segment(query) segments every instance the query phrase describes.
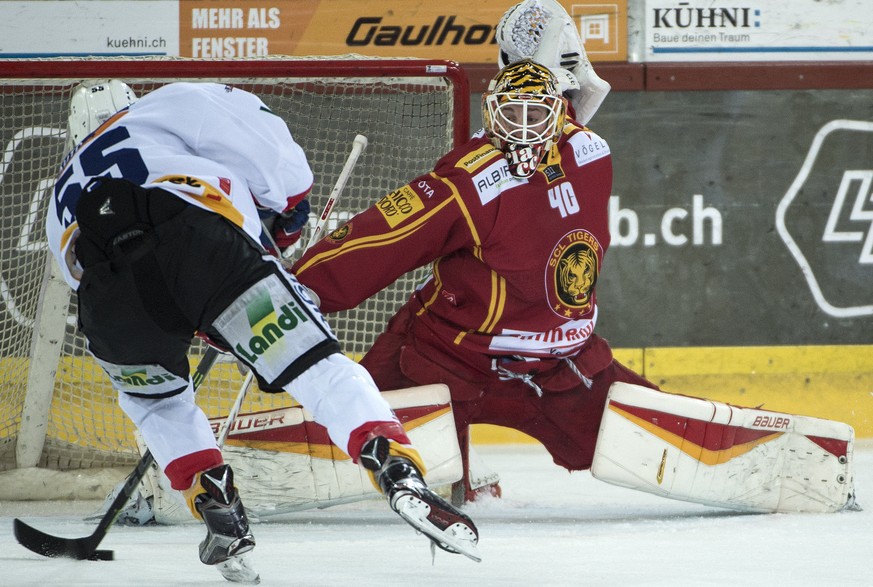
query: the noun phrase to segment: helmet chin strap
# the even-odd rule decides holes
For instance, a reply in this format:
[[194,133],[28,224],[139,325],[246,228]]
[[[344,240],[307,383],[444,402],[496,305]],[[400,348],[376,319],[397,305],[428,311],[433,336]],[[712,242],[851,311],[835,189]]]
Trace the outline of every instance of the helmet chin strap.
[[544,155],[544,144],[529,145],[510,143],[505,143],[503,150],[504,156],[509,166],[511,174],[515,177],[523,178],[530,177],[536,170]]

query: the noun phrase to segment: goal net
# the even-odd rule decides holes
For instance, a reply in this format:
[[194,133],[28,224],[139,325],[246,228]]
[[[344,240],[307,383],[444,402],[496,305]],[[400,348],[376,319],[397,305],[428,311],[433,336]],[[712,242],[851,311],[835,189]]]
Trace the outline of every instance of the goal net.
[[[464,73],[452,62],[406,59],[347,58],[274,58],[254,60],[206,61],[159,59],[8,60],[0,62],[0,139],[3,149],[0,170],[0,471],[30,467],[59,470],[129,467],[139,459],[131,423],[119,408],[115,394],[102,371],[85,351],[84,341],[76,327],[76,298],[59,278],[46,245],[43,228],[49,195],[66,148],[66,120],[71,89],[83,79],[123,79],[141,96],[168,82],[179,81],[215,81],[241,87],[260,96],[274,112],[285,119],[295,138],[306,152],[316,177],[312,195],[311,230],[341,170],[356,134],[364,134],[369,141],[327,226],[327,231],[419,174],[427,172],[441,155],[467,138],[469,130],[469,88]],[[419,268],[356,309],[328,317],[347,353],[357,359],[368,349],[386,321],[425,275],[428,268]],[[227,414],[244,378],[233,360],[217,363],[196,398],[211,419]],[[249,393],[240,412],[251,413],[294,405],[287,394]],[[193,368],[206,348],[195,342],[190,359]]]

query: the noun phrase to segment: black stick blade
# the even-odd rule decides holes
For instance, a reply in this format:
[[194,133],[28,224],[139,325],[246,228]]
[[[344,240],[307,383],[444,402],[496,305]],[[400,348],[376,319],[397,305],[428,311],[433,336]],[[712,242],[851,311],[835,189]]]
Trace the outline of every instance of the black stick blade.
[[[79,538],[64,538],[50,535],[30,526],[18,519],[14,519],[14,534],[19,543],[26,548],[45,557],[62,557],[80,560],[113,560],[115,554],[110,550],[98,550],[98,546],[119,514],[135,491],[139,483],[146,474],[154,459],[150,451],[146,450],[135,468],[128,477],[124,485],[107,510],[94,531],[90,536]],[[196,391],[221,353],[210,346],[198,365],[194,377],[194,387]]]
[[101,551],[98,555],[97,547],[99,540],[95,541],[93,536],[72,539],[59,537],[47,534],[27,524],[16,518],[14,522],[14,534],[19,543],[26,548],[40,555],[53,558],[62,557],[80,560],[111,560],[111,551]]

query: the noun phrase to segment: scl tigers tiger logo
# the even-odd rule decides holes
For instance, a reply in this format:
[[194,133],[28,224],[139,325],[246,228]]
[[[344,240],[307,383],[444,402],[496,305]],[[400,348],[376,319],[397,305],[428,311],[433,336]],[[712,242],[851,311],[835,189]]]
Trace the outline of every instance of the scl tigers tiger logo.
[[598,254],[601,250],[600,244],[592,234],[583,230],[576,230],[565,235],[552,251],[546,274],[547,294],[552,311],[563,318],[574,319],[582,317],[592,309],[594,288],[599,274],[600,258]]

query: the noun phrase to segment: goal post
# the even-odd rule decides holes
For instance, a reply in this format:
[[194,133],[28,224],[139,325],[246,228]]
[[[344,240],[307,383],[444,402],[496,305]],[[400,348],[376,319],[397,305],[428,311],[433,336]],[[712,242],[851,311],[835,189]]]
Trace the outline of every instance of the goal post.
[[[29,467],[64,471],[132,466],[139,457],[131,424],[119,408],[115,394],[99,366],[92,360],[76,327],[76,296],[59,286],[43,231],[51,189],[67,147],[66,124],[71,89],[82,80],[120,78],[140,96],[173,81],[213,81],[243,88],[260,96],[273,112],[285,119],[296,141],[303,147],[316,178],[312,193],[311,230],[340,173],[355,135],[365,135],[369,143],[348,183],[340,205],[324,230],[328,231],[417,175],[427,172],[440,157],[469,137],[470,89],[466,75],[456,63],[441,60],[364,58],[359,56],[290,58],[282,57],[212,61],[166,58],[0,60],[0,379],[0,472]],[[421,267],[353,310],[328,317],[347,354],[357,359],[367,351],[387,320],[428,272]],[[233,360],[218,362],[196,398],[210,419],[226,414],[244,377]],[[249,393],[241,411],[251,413],[294,405],[288,394]],[[190,359],[193,368],[205,349],[195,342]]]

